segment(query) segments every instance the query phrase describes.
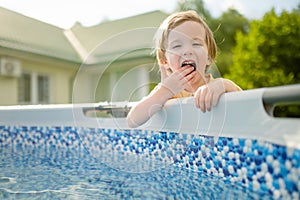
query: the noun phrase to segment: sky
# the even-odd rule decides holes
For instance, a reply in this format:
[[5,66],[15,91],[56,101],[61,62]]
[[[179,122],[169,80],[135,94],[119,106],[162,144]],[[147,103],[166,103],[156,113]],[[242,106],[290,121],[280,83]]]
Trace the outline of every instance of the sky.
[[[92,26],[100,23],[106,20],[114,20],[136,15],[156,10],[161,10],[167,13],[173,12],[176,8],[179,0],[99,0],[20,0],[0,0],[0,6],[47,23],[66,29],[70,28],[77,22],[81,23],[84,26]],[[242,14],[249,19],[258,19],[262,17],[264,13],[274,7],[276,12],[280,12],[284,9],[289,11],[296,7],[300,2],[300,0],[204,0],[205,6],[214,17],[218,17],[223,12],[232,7],[238,10]]]

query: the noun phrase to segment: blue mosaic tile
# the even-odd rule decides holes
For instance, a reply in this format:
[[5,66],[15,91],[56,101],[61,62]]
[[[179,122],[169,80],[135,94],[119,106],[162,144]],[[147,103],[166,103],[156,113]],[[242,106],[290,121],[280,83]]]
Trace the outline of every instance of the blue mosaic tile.
[[[30,127],[24,126],[0,126],[0,146],[5,147],[12,146],[16,148],[32,149],[33,151],[43,149],[48,152],[53,152],[53,156],[57,150],[64,152],[66,156],[75,152],[82,152],[82,156],[97,156],[101,157],[101,152],[112,153],[112,162],[117,161],[113,152],[121,152],[121,155],[135,155],[170,163],[182,168],[206,173],[223,179],[231,183],[241,185],[255,192],[271,194],[274,198],[295,199],[300,199],[300,149],[293,149],[263,141],[238,138],[233,138],[219,137],[217,141],[214,137],[195,134],[187,134],[181,133],[145,130],[124,130],[99,128],[61,127],[34,126]],[[53,157],[58,163],[60,159],[58,155]]]

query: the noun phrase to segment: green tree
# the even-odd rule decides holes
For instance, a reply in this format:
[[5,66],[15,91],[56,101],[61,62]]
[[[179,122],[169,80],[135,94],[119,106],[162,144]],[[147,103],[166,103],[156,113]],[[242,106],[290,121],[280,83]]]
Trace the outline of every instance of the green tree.
[[244,89],[282,85],[291,84],[300,82],[300,69],[299,65],[300,61],[300,45],[299,41],[300,35],[300,15],[296,12],[289,13],[284,10],[278,17],[273,8],[271,11],[265,14],[261,21],[252,21],[250,25],[250,30],[248,34],[245,34],[239,31],[236,38],[237,44],[233,51],[234,55],[232,68],[230,66],[229,74],[225,76],[229,78],[237,83]]
[[248,33],[249,29],[249,23],[247,19],[241,14],[236,10],[232,8],[230,8],[222,14],[219,18],[215,19],[214,26],[218,25],[219,27],[217,31],[215,32],[215,36],[219,43],[221,49],[225,51],[229,51],[236,45],[236,41],[235,36],[238,31],[240,31],[245,34]]
[[213,18],[212,17],[209,11],[205,8],[203,0],[179,0],[178,2],[177,9],[175,10],[179,11],[194,10],[202,17],[208,21],[209,21]]
[[300,16],[300,4],[298,4],[297,8],[294,8],[293,11],[294,13],[298,13]]
[[227,73],[229,68],[232,64],[232,50],[233,48],[236,44],[236,37],[235,37],[238,31],[242,32],[243,33],[247,33],[249,30],[249,21],[242,15],[236,10],[232,8],[231,8],[226,11],[218,18],[211,21],[211,27],[213,31],[214,29],[214,34],[219,50],[219,54],[216,60],[216,61],[218,68],[223,75]]

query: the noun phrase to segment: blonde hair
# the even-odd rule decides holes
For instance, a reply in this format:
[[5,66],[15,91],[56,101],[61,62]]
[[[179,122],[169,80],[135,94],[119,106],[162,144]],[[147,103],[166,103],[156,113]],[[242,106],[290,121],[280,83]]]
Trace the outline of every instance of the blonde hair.
[[205,41],[208,48],[208,53],[209,59],[213,62],[216,56],[217,52],[217,46],[212,32],[206,23],[195,11],[191,10],[188,11],[178,12],[171,15],[165,19],[159,28],[157,32],[155,37],[156,49],[156,54],[159,65],[165,64],[166,62],[166,56],[165,56],[167,45],[167,41],[170,31],[172,30],[183,23],[187,21],[192,21],[200,23],[204,28],[206,36],[205,37]]

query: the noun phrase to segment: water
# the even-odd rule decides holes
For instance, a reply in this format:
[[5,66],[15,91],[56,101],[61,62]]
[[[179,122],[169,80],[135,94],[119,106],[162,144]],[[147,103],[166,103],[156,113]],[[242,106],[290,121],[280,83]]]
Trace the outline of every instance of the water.
[[[117,152],[112,152],[94,156],[90,155],[88,151],[76,152],[68,151],[61,149],[56,149],[46,150],[42,148],[27,149],[27,150],[10,147],[0,147],[0,199],[68,199],[147,199],[253,199],[262,199],[263,196],[249,191],[242,187],[230,184],[221,178],[190,170],[180,168],[171,163],[163,163],[150,159],[140,159],[133,155],[121,155]],[[136,165],[142,166],[145,170],[141,170],[134,172],[127,169],[138,168]],[[155,167],[149,168],[145,168],[150,164]],[[264,198],[269,199],[266,195]]]

